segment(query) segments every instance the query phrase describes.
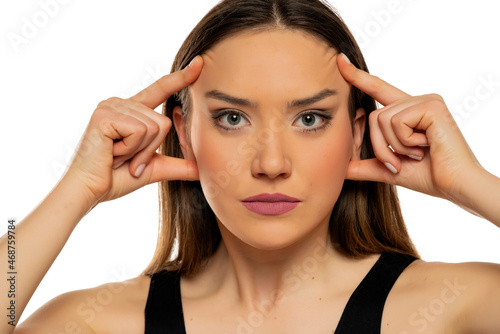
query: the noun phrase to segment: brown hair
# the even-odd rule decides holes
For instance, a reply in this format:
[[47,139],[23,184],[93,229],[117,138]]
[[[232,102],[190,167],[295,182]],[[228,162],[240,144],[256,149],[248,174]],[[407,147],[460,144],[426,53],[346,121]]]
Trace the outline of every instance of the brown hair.
[[[355,66],[366,71],[367,67],[358,45],[347,27],[335,10],[322,0],[223,0],[208,13],[191,32],[178,52],[172,67],[172,72],[182,69],[197,55],[201,55],[226,38],[242,32],[266,29],[288,29],[304,31],[323,40],[338,51],[347,55]],[[396,252],[419,257],[409,237],[403,220],[395,187],[384,183],[346,180],[332,213],[329,226],[331,241],[336,244],[341,252],[354,257],[383,252]],[[159,236],[154,258],[143,273],[150,274],[165,269],[178,271],[185,275],[192,275],[213,255],[222,238],[214,214],[205,198],[199,181],[165,181],[160,183],[159,193],[160,215]],[[377,107],[374,99],[352,86],[349,101],[349,111],[352,119],[357,108],[363,108],[368,114]],[[164,105],[163,113],[171,118],[175,106],[182,106],[184,116],[189,118],[191,107],[189,92],[187,88],[169,98]],[[177,157],[183,157],[175,129],[172,128],[160,148],[162,154]],[[367,121],[361,152],[361,159],[374,157]]]

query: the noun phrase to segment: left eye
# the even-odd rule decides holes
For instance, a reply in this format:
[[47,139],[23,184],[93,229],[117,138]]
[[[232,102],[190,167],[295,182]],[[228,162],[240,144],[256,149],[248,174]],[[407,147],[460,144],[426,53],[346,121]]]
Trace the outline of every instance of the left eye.
[[323,119],[319,116],[315,114],[310,113],[308,114],[304,114],[299,117],[295,123],[299,126],[307,127],[309,128],[318,126],[322,124],[323,123]]

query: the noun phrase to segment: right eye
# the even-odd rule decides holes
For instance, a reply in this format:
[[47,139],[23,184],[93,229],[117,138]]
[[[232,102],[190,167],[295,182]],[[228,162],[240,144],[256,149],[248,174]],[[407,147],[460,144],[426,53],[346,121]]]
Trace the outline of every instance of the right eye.
[[233,131],[250,124],[246,118],[243,113],[233,110],[226,110],[213,115],[213,119],[215,120],[215,125],[227,131]]

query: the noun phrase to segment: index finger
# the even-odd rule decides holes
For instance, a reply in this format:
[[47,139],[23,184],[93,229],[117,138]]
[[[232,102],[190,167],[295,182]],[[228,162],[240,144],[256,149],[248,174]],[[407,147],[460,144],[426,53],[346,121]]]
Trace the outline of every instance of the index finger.
[[381,79],[355,67],[344,54],[340,53],[337,57],[337,62],[340,72],[346,81],[366,93],[385,106],[402,99],[410,97],[410,95],[393,86]]
[[200,74],[203,66],[203,58],[200,56],[196,56],[193,60],[187,67],[182,70],[163,76],[145,89],[130,98],[130,99],[138,102],[152,109],[155,108],[164,102],[173,94],[188,86],[196,80]]

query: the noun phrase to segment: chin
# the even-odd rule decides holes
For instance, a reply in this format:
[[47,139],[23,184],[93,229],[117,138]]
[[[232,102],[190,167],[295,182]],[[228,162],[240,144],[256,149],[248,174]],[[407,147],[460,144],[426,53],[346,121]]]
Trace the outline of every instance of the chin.
[[219,225],[225,242],[236,243],[241,243],[256,250],[265,251],[272,251],[283,250],[299,243],[310,235],[316,226],[309,226],[309,229],[302,223],[306,220],[284,219],[280,218],[275,220],[266,216],[266,219],[256,221],[250,221],[246,222],[246,226],[229,226],[224,224],[219,221]]

